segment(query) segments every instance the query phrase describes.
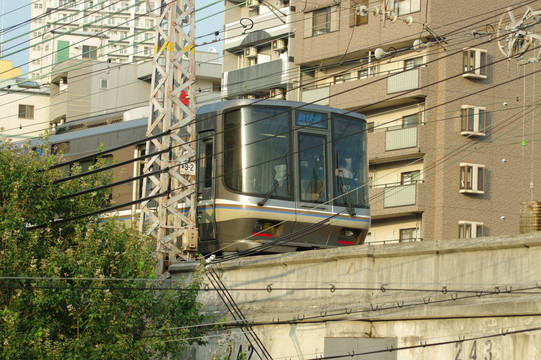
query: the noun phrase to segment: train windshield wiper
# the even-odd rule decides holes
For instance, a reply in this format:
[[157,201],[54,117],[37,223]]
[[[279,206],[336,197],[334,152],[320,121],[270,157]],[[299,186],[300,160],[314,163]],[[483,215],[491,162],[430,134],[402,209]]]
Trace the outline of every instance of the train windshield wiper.
[[279,184],[283,182],[286,179],[287,175],[287,171],[280,180],[275,182],[273,185],[266,194],[264,198],[257,203],[258,206],[263,206],[270,198],[275,191]]

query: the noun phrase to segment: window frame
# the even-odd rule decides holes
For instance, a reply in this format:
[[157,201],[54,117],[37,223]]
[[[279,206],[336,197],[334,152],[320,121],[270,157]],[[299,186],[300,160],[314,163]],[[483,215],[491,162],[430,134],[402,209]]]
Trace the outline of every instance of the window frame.
[[458,224],[458,239],[467,239],[484,237],[484,223],[480,222],[468,221],[460,220]]
[[475,48],[471,48],[467,49],[464,49],[463,53],[462,70],[463,74],[461,75],[465,78],[479,79],[483,79],[487,78],[487,62],[488,54],[487,50]]
[[[400,243],[405,242],[412,242],[416,241],[418,237],[418,233],[419,229],[417,228],[405,228],[403,229],[399,229],[399,241]],[[404,236],[409,235],[409,238]]]
[[[418,126],[420,122],[420,113],[413,113],[415,114],[411,114],[403,116],[402,117],[402,128],[408,128]],[[411,119],[411,122],[408,120]]]
[[[82,45],[82,51],[81,55],[83,59],[97,59],[98,57],[97,50],[97,46],[86,45]],[[86,47],[86,52],[85,50]]]
[[401,185],[410,185],[415,184],[420,181],[421,177],[421,171],[419,170],[413,170],[411,171],[403,172],[399,175],[401,175],[401,179],[400,181]]
[[424,65],[424,56],[420,56],[412,58],[411,58],[404,60],[404,71],[405,71],[420,67]]
[[480,194],[484,194],[485,190],[485,178],[486,180],[485,171],[485,166],[480,164],[464,163],[460,163],[459,174],[459,193]]
[[[340,20],[339,13],[339,5],[335,5],[333,6],[329,6],[314,10],[304,13],[304,38],[318,36],[333,32],[338,31],[340,26],[339,24]],[[320,16],[325,15],[325,21],[323,24],[315,25],[316,16]],[[320,26],[321,28],[316,29],[316,26]]]
[[18,118],[21,119],[34,120],[35,112],[35,110],[34,105],[28,104],[18,104]]
[[477,106],[467,105],[462,105],[460,117],[461,121],[461,135],[485,136],[486,121],[487,115],[486,108]]
[[[399,16],[413,13],[422,11],[421,10],[421,1],[419,0],[395,0],[394,7],[394,11],[397,17],[398,16]],[[400,3],[409,3],[409,11],[406,10],[400,11]]]

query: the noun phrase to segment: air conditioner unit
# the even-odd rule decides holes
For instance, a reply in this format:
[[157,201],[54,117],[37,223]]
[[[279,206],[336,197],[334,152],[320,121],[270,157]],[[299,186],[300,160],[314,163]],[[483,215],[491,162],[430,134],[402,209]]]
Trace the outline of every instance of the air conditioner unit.
[[246,58],[253,58],[257,57],[257,47],[247,47],[249,48],[245,48],[245,52],[244,53]]
[[271,89],[270,94],[270,98],[277,99],[284,99],[284,89],[278,88],[274,88],[276,89]]
[[277,40],[273,40],[272,43],[271,48],[272,46],[272,50],[276,51],[280,51],[285,49],[285,41],[282,39],[275,39]]
[[259,6],[259,0],[247,0],[246,2],[246,6],[250,8],[255,8]]

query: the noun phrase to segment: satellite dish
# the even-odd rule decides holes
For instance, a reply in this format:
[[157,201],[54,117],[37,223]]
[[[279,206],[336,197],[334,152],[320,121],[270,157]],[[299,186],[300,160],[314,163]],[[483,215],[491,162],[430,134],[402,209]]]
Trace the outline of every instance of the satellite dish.
[[368,12],[368,9],[366,5],[358,5],[355,9],[356,16],[357,15],[363,16],[367,16]]
[[374,7],[372,10],[373,15],[376,16],[377,16],[381,14],[381,12],[379,8],[380,7]]
[[426,45],[419,39],[416,39],[413,43],[413,48],[414,50],[419,52],[423,50]]
[[374,53],[374,55],[376,59],[380,59],[387,55],[389,53],[385,52],[382,48],[377,48]]
[[389,16],[389,20],[394,23],[395,21],[396,23],[397,18],[398,17],[394,14],[390,14]]
[[407,16],[404,20],[405,23],[409,26],[411,26],[413,22],[413,18],[410,14],[410,16]]
[[211,47],[209,47],[208,51],[213,53],[217,53],[216,47],[215,49],[212,45]]

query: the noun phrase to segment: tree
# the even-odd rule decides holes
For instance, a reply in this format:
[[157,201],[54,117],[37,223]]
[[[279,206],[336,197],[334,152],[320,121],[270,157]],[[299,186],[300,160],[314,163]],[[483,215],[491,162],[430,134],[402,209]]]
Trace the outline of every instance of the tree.
[[[150,242],[145,240],[136,232],[113,220],[97,216],[56,223],[52,219],[67,219],[102,208],[111,201],[111,190],[104,189],[75,197],[61,198],[83,189],[92,189],[111,180],[111,173],[103,172],[59,183],[54,180],[65,176],[66,170],[49,168],[60,160],[46,152],[21,151],[9,143],[0,141],[0,359],[139,359],[162,358],[167,354],[180,354],[192,343],[201,343],[200,336],[205,333],[202,327],[187,327],[202,323],[204,317],[199,313],[200,305],[196,300],[199,284],[197,280],[185,285],[158,282],[154,273],[155,260]],[[191,338],[196,340],[176,341],[183,338]]]

